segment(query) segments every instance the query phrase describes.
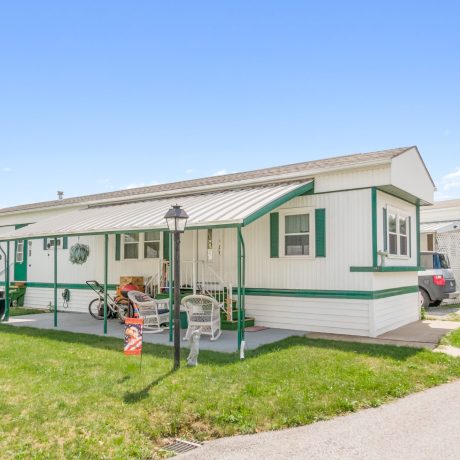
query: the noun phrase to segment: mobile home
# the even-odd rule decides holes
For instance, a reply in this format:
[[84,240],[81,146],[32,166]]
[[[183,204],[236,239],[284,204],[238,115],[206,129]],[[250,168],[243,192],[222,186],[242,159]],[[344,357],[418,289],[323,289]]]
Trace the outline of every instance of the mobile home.
[[[110,289],[114,289],[121,275],[141,275],[158,290],[167,285],[167,273],[171,250],[164,215],[171,205],[180,204],[190,216],[182,240],[181,285],[211,293],[218,290],[244,297],[246,314],[254,318],[257,325],[297,330],[347,334],[373,337],[419,319],[418,283],[420,207],[433,203],[434,185],[416,146],[362,154],[356,154],[246,172],[12,207],[0,210],[0,238],[2,250],[9,255],[9,281],[21,281],[26,283],[25,304],[30,307],[46,308],[53,304],[54,253],[58,269],[56,284],[60,294],[65,288],[70,291],[69,303],[59,302],[59,309],[85,312],[92,296],[84,281],[94,279],[102,281],[106,272]],[[91,252],[86,263],[76,266],[69,262],[69,249],[77,242],[88,244]],[[5,269],[3,263],[0,269],[0,282],[5,286]]]

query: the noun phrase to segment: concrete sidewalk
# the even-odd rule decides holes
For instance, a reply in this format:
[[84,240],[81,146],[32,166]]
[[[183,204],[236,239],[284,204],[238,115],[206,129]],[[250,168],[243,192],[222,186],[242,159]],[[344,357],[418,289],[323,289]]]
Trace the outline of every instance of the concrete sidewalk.
[[201,459],[212,460],[235,460],[258,459],[290,460],[295,459],[359,460],[386,459],[398,460],[459,459],[460,455],[459,417],[460,409],[460,380],[418,393],[374,409],[369,409],[345,416],[303,427],[254,435],[225,438],[211,442],[189,453],[175,457],[185,460]]
[[442,337],[451,331],[460,328],[460,322],[452,321],[423,320],[411,323],[381,335],[375,338],[356,336],[334,334],[318,333],[307,333],[308,338],[335,340],[354,342],[388,345],[409,346],[409,347],[433,349],[437,347]]

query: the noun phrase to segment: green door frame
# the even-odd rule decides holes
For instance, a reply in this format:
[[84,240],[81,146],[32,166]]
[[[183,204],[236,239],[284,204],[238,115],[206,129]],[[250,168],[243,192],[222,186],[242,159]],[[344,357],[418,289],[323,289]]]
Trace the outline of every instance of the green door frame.
[[[9,260],[10,252],[9,254],[10,241],[6,241],[7,247],[6,253],[0,245],[0,250],[2,253],[4,258],[5,288],[5,305],[4,320],[7,321],[9,320],[9,305],[10,301],[9,296],[10,283],[9,278]],[[2,319],[0,316],[0,322]]]

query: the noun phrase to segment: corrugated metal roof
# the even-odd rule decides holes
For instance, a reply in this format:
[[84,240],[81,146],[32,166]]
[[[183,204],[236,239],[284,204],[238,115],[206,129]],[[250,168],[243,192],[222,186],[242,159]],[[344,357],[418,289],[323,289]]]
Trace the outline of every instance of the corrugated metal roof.
[[437,209],[435,210],[442,209],[460,207],[460,199],[453,199],[451,200],[439,201],[434,203],[434,204],[425,208],[425,211],[429,211],[433,209]]
[[262,211],[268,212],[287,200],[305,192],[312,184],[312,180],[308,182],[249,188],[169,198],[106,206],[96,206],[74,211],[64,212],[58,215],[1,236],[1,240],[22,239],[50,236],[88,234],[137,231],[156,229],[166,229],[166,224],[164,216],[171,205],[178,204],[184,208],[189,216],[187,227],[207,227],[219,225],[232,225],[243,224],[253,219]]
[[359,167],[371,162],[388,161],[414,147],[404,147],[367,153],[360,153],[298,163],[287,165],[256,170],[245,172],[214,176],[191,180],[150,186],[70,198],[22,205],[0,209],[0,214],[14,212],[54,207],[69,206],[101,201],[121,201],[133,198],[145,199],[150,195],[177,190],[192,189],[200,187],[218,187],[229,183],[248,182],[266,178],[273,178],[272,183],[279,181],[280,176],[292,174],[296,174],[304,179],[311,178],[313,171],[324,170],[335,168]]
[[420,226],[420,233],[443,233],[451,231],[460,231],[460,221],[454,221],[452,222],[445,222],[423,223]]

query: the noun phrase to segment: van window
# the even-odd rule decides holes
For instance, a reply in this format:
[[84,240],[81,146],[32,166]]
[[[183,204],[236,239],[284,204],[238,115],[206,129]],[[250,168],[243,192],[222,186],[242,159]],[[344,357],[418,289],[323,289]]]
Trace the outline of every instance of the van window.
[[443,254],[438,254],[436,255],[439,261],[437,265],[440,265],[436,268],[446,269],[450,268],[450,264],[447,255]]
[[422,267],[427,270],[433,269],[433,254],[421,254],[420,258],[420,262]]

